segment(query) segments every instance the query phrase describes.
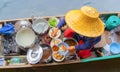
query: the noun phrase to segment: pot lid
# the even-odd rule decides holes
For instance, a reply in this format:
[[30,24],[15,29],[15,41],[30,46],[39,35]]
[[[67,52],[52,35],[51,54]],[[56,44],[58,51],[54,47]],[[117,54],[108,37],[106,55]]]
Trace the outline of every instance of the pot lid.
[[41,59],[43,55],[43,51],[41,47],[41,46],[38,45],[33,48],[28,50],[27,55],[27,59],[30,64],[34,64],[38,63]]

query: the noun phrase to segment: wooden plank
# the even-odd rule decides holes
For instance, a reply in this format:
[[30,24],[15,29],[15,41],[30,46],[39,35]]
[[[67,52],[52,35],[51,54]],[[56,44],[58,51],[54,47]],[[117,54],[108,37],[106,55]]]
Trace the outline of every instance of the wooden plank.
[[[2,45],[1,41],[2,37],[2,35],[0,35],[0,47]],[[2,28],[2,24],[0,24],[0,28]]]
[[26,55],[21,55],[17,56],[3,56],[6,58],[18,57],[26,57]]
[[[58,63],[59,62],[55,62],[44,64],[41,63],[32,65],[31,64],[21,65],[9,65],[5,64],[2,66],[0,66],[0,69],[4,69],[8,68],[6,69],[11,68],[22,68],[35,67],[48,66],[60,65],[71,64],[76,63],[80,63],[80,60],[77,56],[77,59],[73,60],[65,61]],[[26,55],[21,55],[19,56],[4,56],[4,58],[8,58],[17,57],[26,57]]]
[[[6,22],[10,22],[13,21],[11,22],[15,21],[13,22],[20,20],[31,20],[31,16],[30,18],[24,18],[12,19],[4,20],[0,20],[0,23]],[[45,19],[53,17],[59,17],[57,18],[61,17],[64,17],[64,15],[58,15],[56,16],[49,16],[37,17],[34,18],[44,18]],[[100,15],[105,14],[116,14],[120,13],[120,12],[100,12]]]
[[[33,18],[20,18],[16,19],[12,19],[4,20],[0,20],[0,23],[7,22],[14,22],[20,20],[31,20]],[[59,17],[57,18],[65,16],[63,15],[59,15],[57,16],[49,16],[37,17],[34,18],[42,18],[47,19],[53,17]]]
[[8,68],[6,69],[11,68],[22,68],[35,67],[48,66],[63,65],[68,64],[80,63],[80,61],[72,60],[69,62],[64,62],[58,63],[54,63],[42,64],[38,64],[32,65],[30,64],[17,66],[0,66],[0,69],[5,69]]

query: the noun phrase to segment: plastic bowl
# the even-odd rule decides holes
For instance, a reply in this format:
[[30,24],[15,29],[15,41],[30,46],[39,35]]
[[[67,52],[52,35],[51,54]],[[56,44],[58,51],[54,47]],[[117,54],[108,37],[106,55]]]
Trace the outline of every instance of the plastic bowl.
[[51,27],[56,27],[59,22],[59,19],[55,17],[53,17],[49,19],[48,22]]
[[110,51],[112,54],[116,54],[120,53],[120,45],[118,43],[114,42],[115,43],[111,43],[110,46]]
[[65,52],[60,50],[60,48],[58,51],[60,54],[65,55],[68,53],[68,49],[69,47],[67,43],[63,42],[59,44],[58,45],[59,49],[63,44],[67,49]]
[[[54,57],[54,53],[55,53],[57,52],[53,52],[52,56],[55,61],[57,62],[61,62],[65,59],[66,55],[67,53],[68,55],[68,50],[66,50],[65,52],[60,51],[60,48],[57,53],[64,56],[61,60],[57,59]],[[58,44],[59,49],[61,45],[66,45],[64,46],[68,49],[69,47],[66,43],[62,42],[63,43]]]

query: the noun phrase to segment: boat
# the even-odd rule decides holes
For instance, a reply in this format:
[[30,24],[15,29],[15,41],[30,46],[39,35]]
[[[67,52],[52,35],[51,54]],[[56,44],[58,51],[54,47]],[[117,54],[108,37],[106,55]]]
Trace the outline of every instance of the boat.
[[[49,63],[43,64],[35,64],[33,65],[28,63],[24,65],[8,65],[10,66],[6,65],[0,66],[0,69],[4,69],[15,68],[23,68],[38,67],[53,66],[60,65],[71,64],[75,64],[75,63],[79,64],[87,62],[98,61],[109,59],[113,59],[120,58],[120,54],[118,54],[116,55],[104,56],[92,58],[82,59],[78,58],[78,57],[74,60],[67,61],[58,63],[56,62]],[[31,22],[32,22],[32,18],[19,18],[21,19],[17,19],[5,20],[1,20],[0,22],[0,26],[4,26],[5,23],[10,22],[14,24],[15,24],[16,21],[23,20],[27,20]],[[111,15],[115,15],[119,17],[120,17],[120,13],[118,12],[114,13],[100,13],[100,18],[105,17],[107,17]],[[103,36],[102,39],[102,41],[98,43],[95,47],[97,48],[102,47],[102,44],[106,43],[104,42],[106,39],[105,35],[106,36],[105,34],[101,35]],[[4,58],[19,57],[26,57],[26,55],[20,55],[16,56],[4,56]],[[48,19],[54,16],[47,16],[45,17],[40,17],[47,20],[50,20]],[[60,16],[55,16],[53,17],[59,18],[64,17],[64,15],[58,15]]]

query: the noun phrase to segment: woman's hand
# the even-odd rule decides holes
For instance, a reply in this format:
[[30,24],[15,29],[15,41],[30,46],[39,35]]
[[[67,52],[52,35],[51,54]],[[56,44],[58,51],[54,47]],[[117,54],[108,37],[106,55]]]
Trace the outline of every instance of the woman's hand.
[[75,51],[75,46],[70,46],[68,49],[70,53],[74,53]]

